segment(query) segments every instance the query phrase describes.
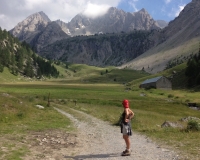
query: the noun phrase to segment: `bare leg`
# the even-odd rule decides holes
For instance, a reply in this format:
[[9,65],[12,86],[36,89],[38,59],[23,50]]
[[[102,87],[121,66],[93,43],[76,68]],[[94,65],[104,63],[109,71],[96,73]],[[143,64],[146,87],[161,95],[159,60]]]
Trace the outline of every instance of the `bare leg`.
[[125,140],[126,145],[126,149],[128,149],[129,151],[130,147],[130,140],[128,135],[123,135],[123,139]]

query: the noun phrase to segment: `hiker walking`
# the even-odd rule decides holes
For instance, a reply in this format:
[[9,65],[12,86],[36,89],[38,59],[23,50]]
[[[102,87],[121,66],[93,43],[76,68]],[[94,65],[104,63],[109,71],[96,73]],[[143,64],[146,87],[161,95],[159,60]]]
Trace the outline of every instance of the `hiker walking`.
[[121,118],[122,116],[121,125],[121,133],[123,134],[123,138],[125,141],[126,147],[125,151],[123,151],[121,155],[124,156],[130,156],[130,141],[129,136],[131,136],[132,135],[131,124],[130,122],[134,115],[134,112],[130,109],[129,105],[129,101],[125,99],[122,103],[124,108],[124,113],[123,111]]

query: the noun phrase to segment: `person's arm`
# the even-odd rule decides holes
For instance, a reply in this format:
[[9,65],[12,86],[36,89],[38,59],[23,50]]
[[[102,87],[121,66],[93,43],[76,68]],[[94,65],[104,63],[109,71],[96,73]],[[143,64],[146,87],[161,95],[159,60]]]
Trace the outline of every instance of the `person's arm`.
[[127,107],[125,110],[125,122],[129,122],[129,109]]
[[134,116],[134,112],[130,109],[129,110],[129,117],[131,120]]

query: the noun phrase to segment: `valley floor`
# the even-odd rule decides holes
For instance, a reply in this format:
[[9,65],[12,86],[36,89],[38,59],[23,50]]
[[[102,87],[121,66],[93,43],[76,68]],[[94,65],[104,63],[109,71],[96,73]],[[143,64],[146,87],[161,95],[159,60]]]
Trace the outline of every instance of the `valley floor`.
[[[1,147],[2,152],[10,152],[8,147],[12,147],[13,153],[15,149],[23,151],[24,146],[28,146],[28,153],[25,149],[25,156],[21,156],[23,160],[88,160],[119,160],[123,159],[130,160],[187,160],[191,159],[196,160],[199,158],[190,158],[185,155],[175,152],[172,148],[165,146],[161,144],[157,144],[147,137],[134,132],[131,138],[131,156],[125,157],[121,157],[121,152],[125,149],[125,145],[124,141],[120,132],[120,128],[98,119],[92,116],[82,112],[69,108],[66,110],[57,106],[59,108],[53,108],[70,119],[76,129],[72,132],[68,132],[61,130],[56,130],[38,131],[36,132],[32,131],[27,135],[18,135],[14,136],[0,137],[0,146],[4,146],[1,144],[4,143],[8,144],[7,147]],[[17,145],[13,146],[9,146],[13,140],[18,141]],[[0,159],[8,159],[2,155]],[[71,112],[67,112],[70,110]]]

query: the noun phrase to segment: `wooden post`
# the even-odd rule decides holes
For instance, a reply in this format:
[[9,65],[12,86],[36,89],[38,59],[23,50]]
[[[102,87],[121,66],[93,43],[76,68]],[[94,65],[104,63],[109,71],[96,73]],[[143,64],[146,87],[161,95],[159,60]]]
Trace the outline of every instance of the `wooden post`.
[[77,100],[74,100],[75,105],[76,107],[76,104]]
[[50,107],[50,94],[49,92],[48,98],[48,102],[47,106]]

